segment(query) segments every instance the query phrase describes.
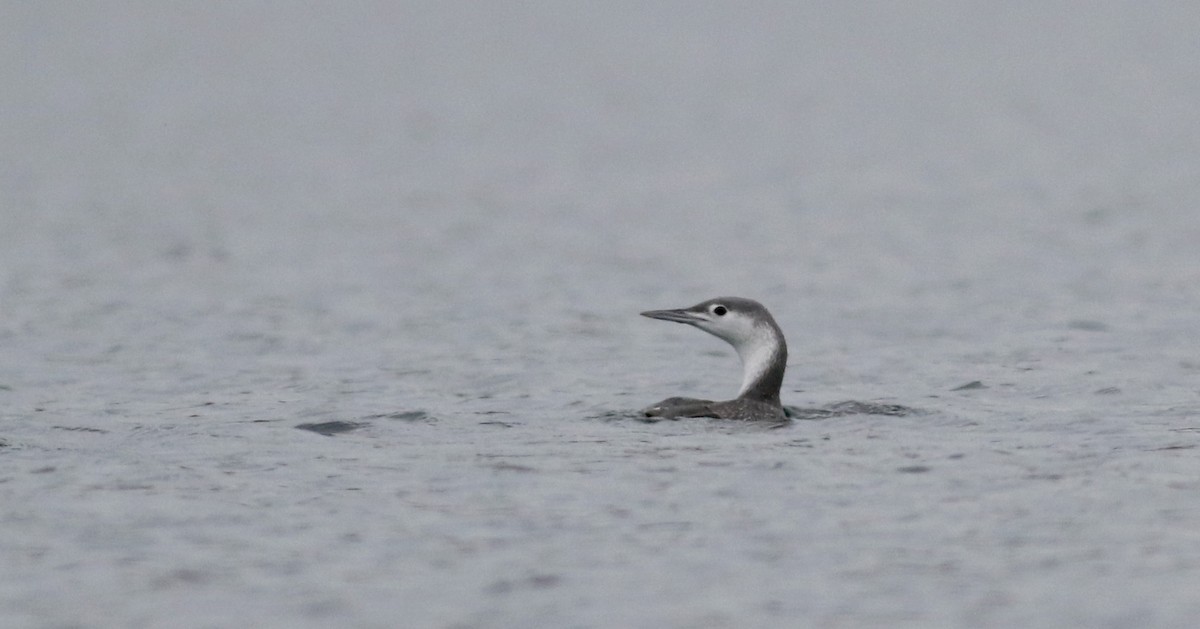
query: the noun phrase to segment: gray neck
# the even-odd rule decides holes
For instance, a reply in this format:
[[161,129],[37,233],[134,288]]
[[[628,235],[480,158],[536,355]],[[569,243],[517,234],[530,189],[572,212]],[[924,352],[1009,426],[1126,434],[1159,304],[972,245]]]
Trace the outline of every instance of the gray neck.
[[781,405],[780,392],[787,363],[787,347],[782,333],[772,320],[761,328],[761,333],[748,342],[734,345],[743,363],[744,375],[742,386],[738,395],[738,399],[751,399],[775,405]]

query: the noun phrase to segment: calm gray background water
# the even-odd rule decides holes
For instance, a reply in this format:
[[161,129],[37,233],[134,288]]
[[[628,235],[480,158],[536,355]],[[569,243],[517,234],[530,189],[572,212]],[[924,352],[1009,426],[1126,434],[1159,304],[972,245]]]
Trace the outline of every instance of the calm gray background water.
[[[337,3],[5,3],[0,9],[0,613],[3,627],[460,627],[1195,627],[1200,608],[1200,48],[1200,10],[1184,2],[909,2]],[[740,380],[733,351],[696,330],[638,318],[641,309],[685,306],[722,293],[758,298],[773,310],[792,346],[784,403],[807,407],[854,399],[919,408],[906,418],[860,415],[767,428],[707,421],[638,423],[630,412],[667,395],[731,396]],[[356,421],[358,428],[329,438],[296,425]]]

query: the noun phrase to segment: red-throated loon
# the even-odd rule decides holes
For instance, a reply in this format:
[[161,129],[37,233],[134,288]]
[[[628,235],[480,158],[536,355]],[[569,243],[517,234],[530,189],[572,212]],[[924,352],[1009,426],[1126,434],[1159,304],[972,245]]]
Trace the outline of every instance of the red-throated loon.
[[741,389],[735,399],[717,402],[699,399],[675,397],[666,399],[643,410],[644,416],[670,418],[693,417],[745,420],[785,420],[786,416],[780,401],[780,390],[786,366],[787,350],[783,333],[765,307],[753,300],[734,297],[723,297],[708,300],[686,309],[646,311],[640,314],[651,318],[688,324],[701,329],[731,344],[742,360],[744,373]]

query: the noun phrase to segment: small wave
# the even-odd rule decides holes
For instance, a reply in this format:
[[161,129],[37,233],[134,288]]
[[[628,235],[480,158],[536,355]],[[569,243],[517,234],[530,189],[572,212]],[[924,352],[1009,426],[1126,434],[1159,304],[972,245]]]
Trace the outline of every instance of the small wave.
[[784,406],[785,412],[790,419],[801,420],[819,420],[852,415],[879,415],[895,417],[903,417],[918,413],[917,409],[895,404],[888,404],[869,402],[863,402],[850,400],[836,403],[816,408],[804,408],[792,406]]

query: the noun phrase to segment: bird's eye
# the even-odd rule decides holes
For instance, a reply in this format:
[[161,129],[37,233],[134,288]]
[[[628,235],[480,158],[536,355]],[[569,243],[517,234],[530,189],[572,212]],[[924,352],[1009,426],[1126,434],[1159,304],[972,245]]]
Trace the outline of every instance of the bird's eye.
[[713,313],[718,316],[724,316],[727,312],[727,308],[722,305],[717,305],[712,308]]

